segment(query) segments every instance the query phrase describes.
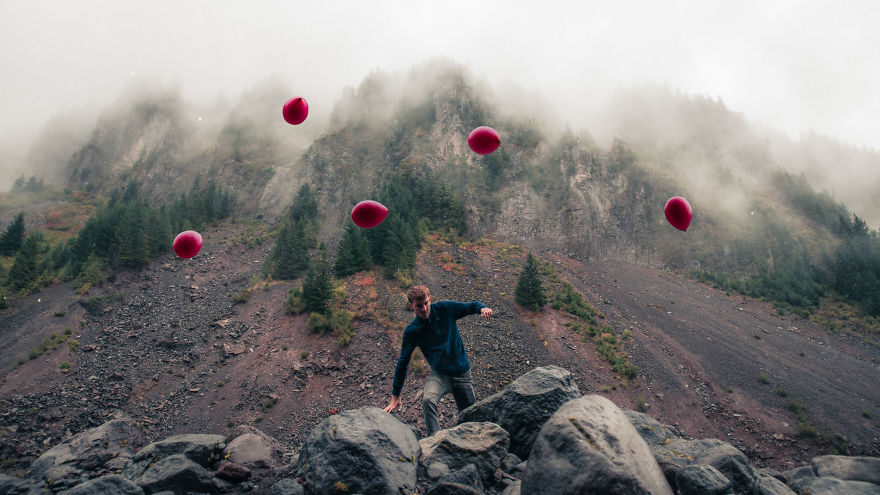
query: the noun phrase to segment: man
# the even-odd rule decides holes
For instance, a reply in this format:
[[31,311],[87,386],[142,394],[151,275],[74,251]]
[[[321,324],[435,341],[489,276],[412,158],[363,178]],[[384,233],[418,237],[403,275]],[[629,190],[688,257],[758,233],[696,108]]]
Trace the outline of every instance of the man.
[[401,406],[400,394],[405,381],[409,362],[413,351],[418,346],[432,369],[424,387],[422,403],[427,437],[440,429],[437,417],[437,407],[440,399],[449,393],[453,394],[459,413],[475,402],[469,363],[456,322],[461,317],[479,313],[482,318],[491,319],[493,311],[480,301],[465,303],[454,301],[440,301],[432,305],[428,288],[424,286],[414,286],[407,292],[408,306],[415,314],[413,321],[406,327],[403,336],[401,353],[396,365],[392,390],[392,398],[385,411],[390,413]]

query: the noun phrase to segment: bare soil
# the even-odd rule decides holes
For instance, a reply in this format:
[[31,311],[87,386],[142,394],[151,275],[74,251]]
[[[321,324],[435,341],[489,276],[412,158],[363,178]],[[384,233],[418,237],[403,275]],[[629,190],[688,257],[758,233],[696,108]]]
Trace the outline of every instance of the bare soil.
[[[65,284],[25,298],[3,314],[0,329],[0,451],[7,472],[20,472],[39,454],[81,430],[100,424],[120,410],[142,423],[151,441],[180,433],[232,433],[236,425],[249,424],[269,433],[294,453],[312,428],[335,410],[387,405],[402,331],[413,315],[405,309],[404,289],[374,273],[357,275],[345,281],[345,307],[357,314],[355,333],[347,347],[336,344],[337,335],[310,333],[306,316],[285,314],[287,291],[301,281],[272,282],[249,290],[246,303],[233,304],[233,296],[247,290],[271,246],[267,243],[251,247],[237,241],[246,229],[242,225],[228,224],[206,231],[202,253],[188,261],[166,254],[141,271],[124,273],[87,296],[78,296]],[[672,274],[614,261],[585,264],[566,258],[550,258],[557,270],[596,306],[619,335],[630,328],[634,339],[623,346],[641,372],[636,380],[621,379],[589,344],[562,325],[571,318],[548,307],[536,316],[513,303],[513,292],[524,254],[485,246],[448,244],[435,237],[420,254],[414,279],[431,287],[433,299],[482,300],[496,311],[491,322],[471,316],[458,322],[471,362],[477,398],[484,398],[534,367],[553,364],[571,370],[582,393],[603,393],[622,407],[637,408],[637,398],[644,400],[649,414],[695,438],[718,437],[742,448],[757,464],[785,469],[831,449],[835,444],[798,437],[798,417],[786,408],[787,400],[800,399],[809,422],[823,435],[839,434],[850,440],[853,452],[880,455],[880,425],[861,411],[880,419],[879,351],[850,337],[832,335],[806,321],[776,315],[769,305],[727,294]],[[411,367],[403,394],[402,419],[423,433],[420,398],[428,369],[419,372]],[[15,363],[47,335],[69,325],[80,347],[77,353],[64,346],[19,366]],[[451,395],[441,405],[441,426],[453,426],[457,414]],[[102,295],[115,297],[86,309],[80,304]],[[67,374],[58,368],[65,360],[72,364]],[[760,383],[764,372],[771,383]]]

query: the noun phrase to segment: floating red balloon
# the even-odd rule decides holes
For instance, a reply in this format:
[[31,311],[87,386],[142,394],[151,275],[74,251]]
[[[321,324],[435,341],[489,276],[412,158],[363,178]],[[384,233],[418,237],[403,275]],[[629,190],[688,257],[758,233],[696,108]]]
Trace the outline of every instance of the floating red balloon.
[[297,125],[303,122],[308,117],[308,104],[304,98],[300,97],[296,97],[289,100],[284,104],[282,113],[286,122],[293,125]]
[[362,228],[373,228],[382,223],[387,216],[389,211],[385,206],[375,201],[370,200],[366,200],[357,204],[353,209],[351,213],[351,218],[356,225]]
[[199,233],[189,230],[180,233],[175,238],[172,245],[174,251],[180,258],[187,259],[191,258],[198,254],[202,246],[202,237]]
[[489,154],[495,151],[499,146],[501,142],[500,136],[493,128],[486,126],[480,126],[473,130],[468,137],[468,143],[470,147],[475,153],[483,155]]
[[693,212],[691,206],[684,197],[676,196],[669,199],[666,203],[664,210],[666,218],[673,227],[682,231],[686,231],[690,224]]

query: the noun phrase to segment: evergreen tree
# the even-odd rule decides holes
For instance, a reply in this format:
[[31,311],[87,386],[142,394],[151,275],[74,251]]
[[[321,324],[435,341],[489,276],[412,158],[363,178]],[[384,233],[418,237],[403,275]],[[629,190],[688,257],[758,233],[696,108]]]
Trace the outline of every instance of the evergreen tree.
[[515,292],[516,301],[521,305],[534,311],[540,311],[546,302],[544,291],[535,259],[530,252],[527,258],[526,264],[519,276]]
[[7,281],[7,285],[14,290],[19,290],[27,287],[37,278],[37,265],[36,261],[39,248],[39,234],[32,234],[25,239],[15,258],[14,263],[9,273]]
[[329,263],[327,259],[326,252],[322,251],[320,259],[312,263],[303,283],[302,292],[302,298],[306,308],[313,313],[320,313],[326,315],[330,314],[329,302],[332,296],[333,286],[333,280],[330,270]]
[[24,223],[23,212],[17,215],[7,227],[0,239],[0,255],[5,256],[12,256],[18,251],[24,238],[25,227]]
[[306,221],[316,223],[318,215],[318,206],[315,196],[308,183],[304,183],[300,188],[290,210],[290,218],[296,222],[301,222]]
[[350,275],[363,270],[369,269],[372,265],[367,241],[361,229],[354,225],[353,223],[349,223],[346,227],[343,237],[338,246],[336,260],[334,268],[336,275],[340,277]]
[[309,265],[308,245],[306,244],[304,228],[302,224],[294,224],[289,220],[284,220],[281,225],[276,240],[276,245],[269,257],[272,276],[277,279],[286,280],[297,278]]

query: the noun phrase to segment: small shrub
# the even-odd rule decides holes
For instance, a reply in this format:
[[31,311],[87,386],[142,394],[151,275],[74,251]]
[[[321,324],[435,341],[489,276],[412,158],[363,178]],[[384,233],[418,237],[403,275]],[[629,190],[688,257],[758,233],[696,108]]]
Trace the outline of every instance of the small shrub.
[[769,378],[766,374],[762,372],[759,376],[759,380],[762,384],[766,384],[765,385],[770,383],[770,379]]
[[636,395],[634,398],[637,410],[644,413],[648,410],[648,406],[644,398],[640,395]]
[[68,371],[71,365],[69,362],[65,361],[66,362],[62,362],[59,366],[59,369],[64,372]]
[[793,399],[788,402],[787,407],[791,411],[796,413],[800,413],[806,410],[804,403],[799,399]]
[[347,492],[348,488],[346,484],[341,481],[337,481],[334,485],[334,489],[338,492]]
[[303,350],[300,355],[302,359],[306,359],[309,355],[309,351],[307,350]]
[[727,393],[733,393],[733,389],[728,387],[727,390],[726,388]]
[[72,329],[69,325],[65,327],[64,334],[65,336],[69,336],[72,335],[73,330]]
[[78,352],[79,343],[76,339],[72,339],[68,341],[69,350],[72,352]]
[[283,345],[282,348],[283,351],[287,351],[288,350],[288,346],[287,345]]
[[66,312],[62,311],[57,311],[59,312],[55,312],[54,315],[56,317],[61,317],[65,316]]
[[788,392],[785,389],[781,388],[776,391],[777,395],[781,397],[786,397],[788,396]]
[[871,419],[872,415],[867,409],[863,408],[862,407],[861,413],[863,417]]
[[286,304],[286,312],[289,314],[302,314],[306,309],[306,305],[302,296],[302,288],[296,287],[289,291],[289,292]]
[[815,438],[819,436],[817,429],[808,422],[806,421],[800,421],[799,424],[798,435],[802,437],[809,438]]
[[216,385],[216,386],[220,388],[224,387],[225,383],[222,381],[218,381]]
[[611,390],[611,386],[607,385],[602,385],[599,389],[603,392],[610,392]]
[[232,300],[233,304],[242,304],[247,302],[248,300],[248,294],[246,290],[234,295],[233,294]]
[[263,403],[262,406],[264,410],[267,410],[271,408],[275,405],[275,403],[274,399],[270,398],[266,398]]

